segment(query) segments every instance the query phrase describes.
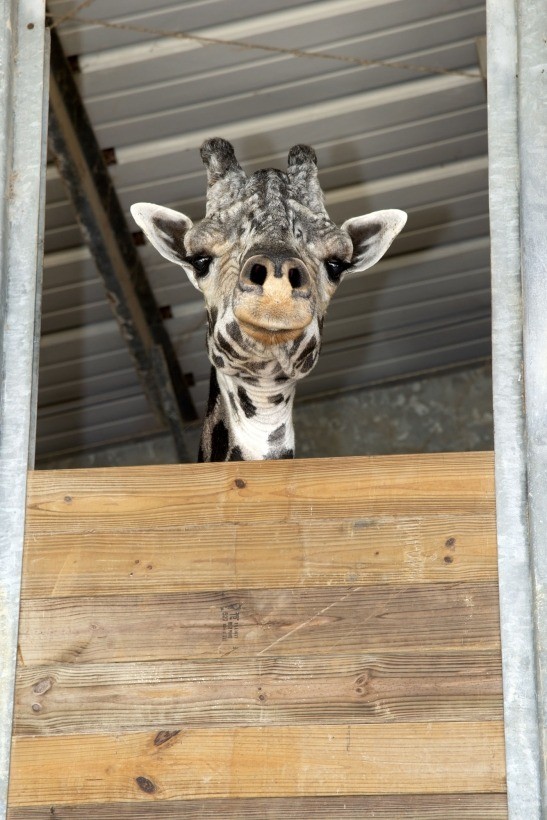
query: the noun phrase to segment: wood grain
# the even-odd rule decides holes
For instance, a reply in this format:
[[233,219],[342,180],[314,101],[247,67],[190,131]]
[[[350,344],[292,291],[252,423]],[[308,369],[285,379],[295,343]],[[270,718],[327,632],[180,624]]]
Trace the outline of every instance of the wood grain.
[[61,802],[69,795],[72,803],[173,800],[184,798],[265,797],[411,793],[498,793],[504,790],[503,724],[491,723],[445,723],[354,726],[258,727],[215,729],[187,729],[159,746],[155,744],[156,734],[100,735],[77,735],[14,739],[9,800],[11,807]]
[[15,732],[19,735],[124,732],[151,730],[176,730],[192,726],[320,724],[453,721],[502,720],[501,662],[498,652],[463,652],[453,653],[405,653],[378,655],[339,655],[238,659],[233,656],[221,660],[168,663],[85,664],[19,669],[15,713]]
[[20,619],[20,656],[25,666],[59,663],[106,663],[110,662],[178,660],[203,657],[220,658],[236,653],[238,657],[392,651],[398,650],[499,649],[498,591],[496,583],[381,585],[373,587],[321,587],[137,596],[112,596],[85,598],[32,599],[23,602]]
[[113,820],[152,818],[381,818],[385,820],[486,820],[506,817],[492,453],[453,454],[46,472],[30,475],[10,793],[10,820],[42,818]]
[[111,532],[115,530],[150,529],[157,531],[186,524],[205,525],[242,522],[299,523],[304,520],[360,518],[365,521],[375,520],[377,516],[409,517],[448,510],[461,514],[492,513],[494,500],[493,453],[454,453],[419,455],[260,462],[240,462],[224,464],[172,465],[150,468],[120,468],[41,472],[31,473],[29,485],[27,533],[31,535],[40,532]]
[[372,817],[378,820],[507,820],[507,803],[505,794],[490,794],[464,795],[439,794],[435,795],[402,795],[284,798],[211,799],[144,803],[120,803],[73,806],[60,805],[26,806],[8,811],[8,820],[178,820],[183,817],[192,820],[296,820],[365,820]]
[[369,519],[324,520],[318,519],[276,524],[274,532],[270,523],[248,523],[193,526],[157,531],[58,533],[28,535],[24,555],[23,597],[52,597],[129,594],[268,587],[393,583],[495,580],[498,575],[494,513],[464,516],[436,514],[419,517],[392,516]]

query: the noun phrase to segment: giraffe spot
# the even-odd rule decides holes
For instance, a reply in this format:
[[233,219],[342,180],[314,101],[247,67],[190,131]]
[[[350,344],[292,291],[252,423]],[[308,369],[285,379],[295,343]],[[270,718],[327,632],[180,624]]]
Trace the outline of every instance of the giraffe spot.
[[229,445],[229,436],[228,431],[223,421],[221,420],[214,425],[211,438],[211,461],[218,462],[225,461],[228,453]]
[[236,416],[240,415],[239,414],[239,410],[237,405],[235,399],[234,395],[230,392],[228,395],[229,395],[229,400],[233,410]]
[[303,362],[300,367],[300,373],[307,373],[313,366],[315,362],[315,357],[314,353],[310,353]]
[[271,460],[275,460],[294,459],[294,450],[291,448],[284,448],[269,452],[265,457],[266,459]]
[[216,371],[213,366],[211,369],[209,394],[206,415],[209,416],[213,413],[215,407],[220,393]]
[[239,386],[237,392],[240,403],[246,417],[250,418],[256,415],[256,408],[243,387]]
[[216,336],[216,341],[218,346],[229,358],[241,360],[243,358],[234,348],[223,335],[219,332]]
[[295,339],[293,343],[289,352],[290,357],[291,356],[295,355],[304,337],[304,334],[302,333]]
[[[244,461],[243,457],[242,452],[239,446],[235,446],[230,452],[228,460],[231,461]],[[237,482],[239,479],[235,481],[237,485]]]
[[271,444],[279,443],[283,439],[285,432],[286,427],[284,423],[283,423],[268,436],[268,443]]
[[279,393],[269,397],[268,398],[269,403],[276,405],[281,403],[284,399],[283,393]]
[[226,325],[226,330],[230,337],[238,344],[243,347],[245,347],[245,343],[239,326],[235,320]]
[[317,346],[315,337],[313,337],[298,356],[295,363],[296,367],[300,367],[304,361],[308,358],[308,356],[314,352]]
[[218,310],[212,306],[207,312],[207,319],[209,332],[212,336],[218,314]]

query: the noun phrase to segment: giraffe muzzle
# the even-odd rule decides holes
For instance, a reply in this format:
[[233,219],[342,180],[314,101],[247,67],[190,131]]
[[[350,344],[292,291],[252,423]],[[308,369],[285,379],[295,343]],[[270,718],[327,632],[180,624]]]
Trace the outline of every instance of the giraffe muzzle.
[[244,331],[254,338],[266,344],[276,344],[296,338],[313,319],[311,277],[303,261],[296,257],[285,254],[255,254],[246,260],[241,270],[234,299],[234,312]]
[[309,298],[311,294],[310,285],[311,277],[303,261],[295,257],[282,254],[269,255],[261,254],[252,256],[245,261],[239,277],[239,287],[245,292],[251,292],[263,295],[270,295],[274,298]]

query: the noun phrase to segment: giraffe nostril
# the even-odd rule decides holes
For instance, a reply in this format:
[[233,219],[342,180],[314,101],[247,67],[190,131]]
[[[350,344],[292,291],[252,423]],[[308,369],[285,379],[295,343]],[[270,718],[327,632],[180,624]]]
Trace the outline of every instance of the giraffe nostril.
[[303,283],[303,279],[302,272],[297,268],[291,268],[288,273],[288,277],[292,288],[296,289],[301,287]]
[[267,269],[263,264],[255,263],[252,267],[249,273],[249,278],[252,283],[259,286],[263,285],[267,277]]

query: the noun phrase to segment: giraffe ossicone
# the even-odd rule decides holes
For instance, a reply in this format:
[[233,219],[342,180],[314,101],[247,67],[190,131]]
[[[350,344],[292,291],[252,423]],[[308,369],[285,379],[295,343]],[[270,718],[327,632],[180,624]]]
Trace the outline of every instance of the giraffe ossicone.
[[163,256],[184,269],[193,285],[203,293],[208,319],[207,348],[212,367],[209,397],[198,458],[199,462],[290,458],[294,457],[293,401],[297,382],[311,371],[319,356],[323,323],[329,302],[344,276],[371,267],[382,257],[406,222],[406,214],[399,210],[384,210],[349,219],[339,227],[328,216],[318,178],[316,155],[311,147],[297,144],[289,152],[287,170],[263,169],[247,177],[237,160],[232,145],[222,138],[212,138],[203,143],[200,154],[207,168],[208,184],[205,218],[194,224],[188,217],[169,208],[147,203],[133,204],[131,213],[150,241]]

